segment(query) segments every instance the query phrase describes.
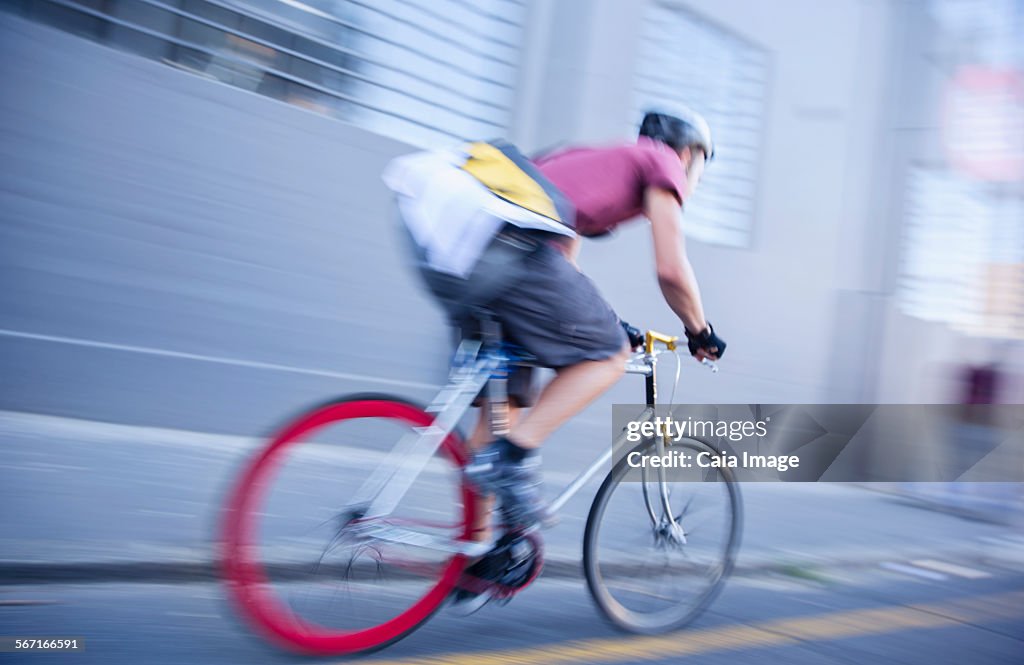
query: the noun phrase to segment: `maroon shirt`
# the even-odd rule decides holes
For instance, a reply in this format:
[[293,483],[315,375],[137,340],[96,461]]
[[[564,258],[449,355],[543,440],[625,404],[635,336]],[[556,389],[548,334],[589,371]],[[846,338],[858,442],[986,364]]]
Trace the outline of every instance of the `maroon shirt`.
[[649,187],[658,187],[669,191],[682,203],[685,186],[685,172],[678,154],[666,144],[641,136],[636,143],[594,148],[571,148],[541,157],[535,162],[545,176],[569,198],[576,208],[576,231],[583,236],[599,235],[610,231],[623,222],[642,214],[644,205],[644,192]]

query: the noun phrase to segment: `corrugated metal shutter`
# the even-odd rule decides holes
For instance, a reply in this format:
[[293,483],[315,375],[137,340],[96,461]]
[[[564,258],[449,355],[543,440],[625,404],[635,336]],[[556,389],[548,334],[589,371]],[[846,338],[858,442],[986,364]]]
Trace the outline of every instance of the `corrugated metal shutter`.
[[766,103],[769,57],[764,50],[686,10],[657,2],[649,2],[644,16],[634,84],[632,129],[638,128],[644,109],[662,102],[682,103],[703,114],[711,125],[716,144],[716,159],[709,164],[697,193],[686,205],[684,227],[688,236],[712,243],[740,247],[749,246],[756,207],[759,155]]
[[40,0],[15,4],[26,15],[83,36],[233,85],[330,115],[384,135],[421,146],[447,145],[457,140],[504,135],[508,129],[517,78],[526,7],[514,0],[147,0]]

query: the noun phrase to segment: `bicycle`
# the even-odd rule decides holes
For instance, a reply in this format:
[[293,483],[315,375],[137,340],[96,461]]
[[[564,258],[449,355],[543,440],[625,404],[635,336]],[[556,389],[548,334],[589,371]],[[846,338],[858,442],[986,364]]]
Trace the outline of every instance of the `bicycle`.
[[[456,351],[448,383],[427,408],[389,395],[359,394],[334,400],[305,412],[286,426],[249,461],[230,494],[223,516],[220,553],[221,571],[236,608],[249,623],[276,644],[298,652],[322,655],[352,654],[378,649],[401,639],[426,622],[460,587],[505,602],[535,580],[543,563],[542,545],[536,533],[516,535],[517,546],[529,550],[529,565],[511,581],[480,580],[464,572],[470,562],[489,551],[500,539],[474,540],[480,501],[460,472],[469,455],[455,426],[485,386],[495,433],[507,428],[506,381],[510,367],[532,364],[528,352],[502,340],[498,324],[484,315],[481,340],[464,340]],[[583,565],[587,586],[600,611],[615,627],[634,633],[653,634],[681,628],[697,617],[712,602],[730,573],[740,538],[742,507],[737,482],[730,468],[713,469],[698,483],[675,483],[661,471],[641,470],[640,482],[622,482],[630,469],[623,454],[599,487],[588,514],[583,541]],[[645,377],[645,406],[637,421],[655,418],[658,352],[676,350],[677,337],[632,329],[633,352],[625,370]],[[547,514],[554,515],[627,444],[625,431],[551,501]],[[342,475],[361,465],[371,470],[352,497],[341,504],[325,501],[295,510],[299,497],[335,495]],[[719,454],[715,445],[698,437],[674,441],[656,437],[643,439],[629,451],[664,454],[666,445]],[[719,497],[719,518],[699,522],[694,497],[700,490]],[[362,453],[365,447],[394,435],[396,429],[405,430],[389,453]],[[333,447],[339,438],[325,433],[328,426],[345,425],[344,442],[363,441],[359,446]],[[665,595],[683,581],[697,585],[677,598]],[[281,476],[296,473],[298,486],[287,490]],[[294,449],[307,451],[305,460],[295,461],[284,455]],[[339,472],[324,471],[330,461],[343,463]],[[670,557],[682,558],[680,568],[667,567]],[[706,526],[717,532],[720,541],[710,541]],[[660,574],[650,590],[640,586]],[[296,517],[281,515],[292,508]],[[654,546],[653,554],[639,549]]]

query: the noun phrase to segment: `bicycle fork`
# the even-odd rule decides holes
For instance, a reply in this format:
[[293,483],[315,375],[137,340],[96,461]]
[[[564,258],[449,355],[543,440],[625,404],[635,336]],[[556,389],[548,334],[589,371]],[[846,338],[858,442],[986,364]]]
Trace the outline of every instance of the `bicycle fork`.
[[[670,504],[670,494],[666,476],[666,470],[662,467],[658,467],[657,474],[659,488],[658,497],[661,506],[662,514],[661,519],[655,523],[655,537],[657,541],[668,546],[682,546],[687,544],[685,531],[681,523],[677,521]],[[656,446],[657,456],[665,455],[667,434],[663,437],[659,437]]]
[[[683,546],[687,542],[684,528],[675,518],[670,503],[670,495],[665,468],[658,466],[656,472],[658,491],[657,499],[661,509],[660,519],[655,511],[646,488],[646,481],[642,480],[644,487],[643,493],[646,506],[652,525],[656,542],[671,546]],[[657,380],[655,366],[651,363],[649,373],[645,373],[645,395],[648,408],[654,413],[657,397]],[[663,457],[670,442],[668,431],[661,436],[656,436],[655,452],[658,457]]]

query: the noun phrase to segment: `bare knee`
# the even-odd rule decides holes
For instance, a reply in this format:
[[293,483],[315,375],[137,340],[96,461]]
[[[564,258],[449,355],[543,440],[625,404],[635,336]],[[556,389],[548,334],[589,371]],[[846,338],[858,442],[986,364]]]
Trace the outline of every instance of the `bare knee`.
[[560,376],[565,375],[575,375],[582,372],[586,372],[593,376],[595,372],[599,372],[604,376],[616,378],[625,373],[625,365],[630,355],[630,348],[624,345],[621,349],[610,356],[599,360],[585,360],[576,364],[557,369],[556,373]]
[[625,367],[630,355],[630,350],[628,346],[624,346],[614,354],[595,363],[603,368],[603,375],[610,384],[619,379],[625,372]]
[[631,350],[628,344],[624,344],[620,350],[606,361],[609,365],[612,371],[618,376],[625,374],[626,364],[630,357]]

